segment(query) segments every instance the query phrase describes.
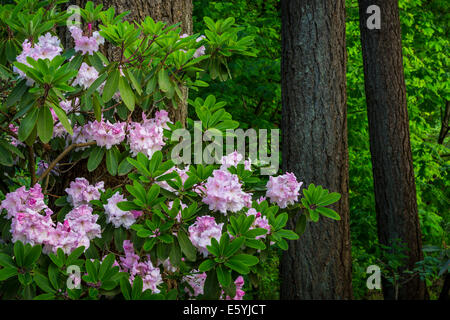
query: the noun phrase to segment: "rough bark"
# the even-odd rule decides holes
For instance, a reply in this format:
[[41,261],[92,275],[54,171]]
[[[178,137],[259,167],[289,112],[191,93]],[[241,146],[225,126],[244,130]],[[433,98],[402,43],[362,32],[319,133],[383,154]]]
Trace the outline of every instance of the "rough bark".
[[[345,0],[285,0],[281,2],[282,11],[282,145],[283,171],[294,172],[297,177],[307,185],[311,183],[322,185],[332,191],[342,193],[342,199],[333,207],[343,218],[340,222],[321,217],[319,222],[308,224],[306,231],[299,240],[289,242],[289,249],[283,256],[281,263],[281,299],[351,299],[352,294],[350,236],[349,230],[348,177],[348,161],[346,99]],[[293,228],[295,221],[290,221],[290,227]]]
[[[418,214],[413,166],[410,142],[405,80],[404,75],[402,57],[401,32],[397,0],[360,0],[360,25],[364,67],[366,97],[375,194],[376,210],[379,240],[381,244],[390,245],[395,239],[399,239],[407,246],[407,260],[404,267],[412,270],[416,262],[423,259],[420,227]],[[398,299],[424,299],[426,295],[426,288],[424,283],[417,276],[399,288]],[[378,5],[381,10],[381,29],[370,30],[366,27],[367,9],[371,5]],[[383,287],[385,299],[395,299],[394,289],[384,280]]]
[[[181,22],[182,33],[192,34],[193,27],[192,18],[192,11],[193,9],[192,0],[99,0],[93,1],[95,5],[103,4],[103,11],[113,6],[118,14],[127,11],[132,11],[124,19],[130,21],[140,22],[148,16],[152,17],[156,21],[163,21],[172,24]],[[65,189],[71,181],[78,177],[84,177],[92,183],[103,180],[106,187],[114,187],[124,182],[124,177],[112,177],[107,171],[104,161],[97,169],[92,172],[88,172],[87,167],[87,160],[81,160],[73,169],[73,170],[65,175],[65,180],[59,182],[55,189],[57,194],[63,194]],[[182,92],[185,97],[184,101],[179,103],[177,109],[168,107],[169,117],[174,121],[178,121],[185,123],[187,115],[187,102],[188,92],[187,88],[182,88]],[[63,28],[60,32],[63,42],[66,46],[73,46],[73,41],[67,28]],[[106,54],[109,59],[114,58],[116,54],[112,48],[103,46],[102,51]],[[77,5],[84,8],[87,0],[71,0],[67,5]],[[138,111],[132,118],[136,121],[140,120],[140,115]]]

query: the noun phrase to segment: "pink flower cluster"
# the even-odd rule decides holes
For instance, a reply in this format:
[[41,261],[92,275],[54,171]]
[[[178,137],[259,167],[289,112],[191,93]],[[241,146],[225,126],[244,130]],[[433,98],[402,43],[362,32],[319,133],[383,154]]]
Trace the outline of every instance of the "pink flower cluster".
[[154,152],[162,149],[165,144],[164,142],[163,129],[167,127],[167,122],[170,122],[167,111],[166,110],[156,111],[155,118],[147,119],[144,112],[142,115],[143,121],[142,123],[132,122],[129,127],[128,140],[131,152],[135,157],[140,152],[141,152],[151,158]]
[[[27,38],[22,45],[23,50],[21,54],[16,58],[17,61],[26,65],[29,66],[31,65],[27,62],[27,58],[30,57],[34,60],[43,59],[47,59],[51,60],[62,52],[62,48],[60,45],[60,41],[57,36],[52,36],[49,32],[44,36],[40,36],[37,43],[33,46]],[[31,85],[35,82],[33,80],[26,77],[25,73],[14,66],[13,68],[14,72],[18,73],[21,78],[27,78],[27,85]]]
[[[73,135],[71,136],[72,142],[77,144],[95,141],[97,145],[109,149],[114,145],[120,144],[127,136],[126,132],[128,128],[128,142],[131,153],[135,156],[140,152],[144,153],[150,158],[156,150],[161,150],[164,145],[163,129],[167,127],[167,122],[170,122],[167,112],[163,110],[156,112],[155,118],[147,119],[143,113],[143,123],[131,122],[128,127],[126,122],[120,122],[112,123],[107,120],[96,121],[91,121],[82,126],[75,126]],[[76,149],[81,150],[86,147],[81,148]]]
[[247,216],[251,215],[255,216],[255,219],[253,223],[250,228],[250,229],[261,228],[268,230],[266,234],[257,236],[256,239],[258,239],[265,238],[268,232],[269,234],[271,230],[271,228],[269,222],[267,218],[267,217],[261,215],[261,213],[256,211],[256,209],[252,208],[250,208],[246,214],[247,214]]
[[[20,146],[24,146],[24,144],[20,141],[17,139],[13,137],[11,137],[11,145],[16,146],[14,147]],[[16,134],[16,135],[18,134],[18,130],[19,128],[11,123],[10,123],[8,127],[11,132]]]
[[130,283],[133,283],[135,277],[140,276],[143,281],[143,291],[150,289],[154,293],[160,293],[158,286],[163,283],[163,282],[160,270],[158,267],[154,267],[151,261],[149,256],[147,256],[147,260],[144,262],[139,262],[140,258],[135,252],[133,245],[128,239],[123,242],[124,253],[125,251],[125,257],[120,257],[121,266],[124,272],[130,273]]
[[266,186],[267,190],[266,197],[270,199],[271,202],[275,202],[280,208],[286,208],[289,204],[293,204],[298,201],[299,191],[303,182],[298,182],[294,174],[292,173],[287,173],[276,177],[269,177],[269,180]]
[[105,147],[109,150],[113,145],[120,144],[125,138],[125,132],[126,122],[117,122],[113,124],[108,121],[110,120],[104,121],[103,118],[100,122],[96,121],[90,122],[86,125],[86,131],[90,138],[96,142],[98,146]]
[[[103,44],[105,40],[100,35],[97,31],[93,32],[91,37],[83,36],[83,31],[79,27],[75,26],[70,26],[69,30],[75,43],[75,51],[81,51],[83,55],[87,53],[91,55],[99,50],[99,45]],[[91,32],[91,24],[89,24],[89,32]]]
[[[206,49],[204,45],[201,45],[196,51],[193,56],[195,58],[197,58],[201,56],[205,55],[205,51]],[[196,39],[196,42],[199,42],[206,38],[203,34]]]
[[[221,164],[222,164],[220,168],[221,170],[225,170],[232,166],[237,167],[237,165],[241,162],[243,158],[242,154],[241,154],[236,151],[235,151],[226,156],[223,156],[221,160]],[[244,166],[245,170],[251,170],[251,161],[250,159],[244,161]]]
[[127,229],[134,224],[137,218],[142,215],[142,211],[124,211],[118,208],[117,203],[122,202],[127,200],[117,191],[113,196],[109,198],[107,204],[104,205],[105,213],[107,217],[107,222],[113,224],[117,228],[123,226]]
[[84,62],[81,65],[77,75],[75,79],[72,84],[72,86],[74,86],[79,85],[85,89],[88,89],[98,77],[99,75],[98,71],[92,66],[90,66]]
[[235,212],[239,211],[245,206],[251,206],[251,194],[243,192],[241,183],[240,183],[237,175],[231,173],[227,170],[214,170],[212,176],[208,178],[205,184],[206,192],[206,196],[202,200],[204,203],[209,205],[209,209],[213,211],[219,211],[225,215],[228,211]]
[[36,183],[36,185],[28,190],[23,186],[17,189],[13,192],[6,194],[5,198],[2,202],[0,206],[0,210],[4,208],[7,212],[7,218],[9,219],[15,217],[16,213],[23,212],[39,212],[48,209],[44,201],[44,196],[40,185]]
[[56,252],[59,247],[67,254],[71,253],[75,249],[81,246],[85,246],[86,250],[90,245],[90,241],[95,238],[101,238],[101,226],[97,223],[98,215],[92,214],[92,208],[87,205],[81,205],[68,213],[63,224],[58,222],[55,229],[51,230],[50,234],[49,241],[45,243],[44,252]]
[[[7,218],[12,218],[11,229],[12,239],[13,243],[19,240],[25,243],[44,245],[44,253],[55,252],[59,247],[67,254],[71,252],[76,248],[80,246],[84,246],[88,248],[92,239],[97,237],[101,237],[101,227],[96,223],[98,216],[92,214],[92,210],[88,205],[83,205],[69,212],[66,216],[64,223],[57,222],[56,226],[51,217],[54,212],[46,206],[40,185],[36,184],[34,187],[27,191],[24,186],[13,192],[7,194],[5,200],[1,203],[0,208],[7,210]],[[43,210],[45,215],[40,214]]]
[[183,279],[192,289],[193,293],[189,288],[185,287],[185,292],[189,294],[190,297],[196,297],[200,295],[204,294],[204,287],[205,281],[207,276],[205,272],[201,273],[197,270],[195,269],[191,271],[191,274],[184,276]]
[[100,191],[105,192],[104,186],[104,182],[102,181],[94,185],[90,185],[88,180],[84,178],[77,178],[70,183],[70,187],[65,189],[65,190],[68,195],[67,199],[69,203],[71,203],[73,207],[78,207],[84,204],[88,204],[92,200],[100,200]]
[[244,280],[242,276],[238,276],[235,281],[236,289],[236,295],[232,298],[228,296],[226,296],[225,300],[243,300],[245,293],[242,289],[244,285]]
[[211,239],[214,238],[219,241],[222,234],[223,223],[217,224],[214,217],[210,216],[200,216],[196,218],[195,223],[188,227],[189,237],[192,243],[199,251],[205,258],[209,253],[206,246],[211,245]]

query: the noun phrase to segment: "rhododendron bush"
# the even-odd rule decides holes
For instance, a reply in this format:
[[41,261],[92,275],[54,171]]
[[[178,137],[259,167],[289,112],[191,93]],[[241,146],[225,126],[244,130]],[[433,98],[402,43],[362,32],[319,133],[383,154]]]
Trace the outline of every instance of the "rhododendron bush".
[[[309,221],[318,222],[319,215],[338,220],[340,215],[328,207],[341,197],[313,184],[306,187],[291,172],[268,177],[257,174],[262,163],[248,160],[236,151],[222,157],[218,164],[176,165],[170,155],[177,142],[170,139],[173,131],[184,126],[169,117],[168,109],[179,107],[184,101],[183,86],[193,90],[208,83],[199,80],[203,72],[225,81],[229,76],[227,62],[232,55],[254,55],[252,38],[238,36],[241,29],[235,26],[232,18],[215,22],[205,17],[207,28],[202,36],[182,34],[179,26],[154,21],[148,16],[141,24],[123,21],[125,14],[116,15],[112,8],[106,9],[89,3],[81,11],[81,24],[64,25],[71,15],[46,2],[22,0],[15,5],[0,6],[0,30],[2,37],[0,52],[1,99],[0,104],[1,231],[0,254],[0,297],[7,299],[244,299],[244,287],[249,274],[262,273],[261,264],[271,246],[287,250],[289,240],[297,240]],[[186,129],[193,133],[195,120],[202,120],[203,129],[213,129],[224,135],[227,129],[235,129],[239,125],[213,96],[191,101],[196,115],[186,123]],[[67,173],[84,159],[89,173],[104,163],[106,175],[121,177],[123,184],[108,185],[104,180],[91,181],[82,175],[68,182]],[[57,35],[57,27],[70,34],[72,46],[65,48]],[[66,181],[67,188],[57,194],[50,192],[58,181]],[[295,231],[286,228],[289,217],[296,220]],[[115,52],[109,57],[101,53],[106,44]]]

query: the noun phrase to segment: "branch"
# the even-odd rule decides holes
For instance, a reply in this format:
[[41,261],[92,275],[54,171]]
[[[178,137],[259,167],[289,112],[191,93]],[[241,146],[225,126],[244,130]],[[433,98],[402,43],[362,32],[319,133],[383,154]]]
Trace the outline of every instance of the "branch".
[[90,146],[96,144],[96,143],[97,142],[93,141],[92,142],[82,143],[69,145],[50,165],[49,166],[40,177],[39,176],[38,182],[40,181],[47,176],[50,172],[58,163],[60,161],[72,150],[75,148],[82,147]]

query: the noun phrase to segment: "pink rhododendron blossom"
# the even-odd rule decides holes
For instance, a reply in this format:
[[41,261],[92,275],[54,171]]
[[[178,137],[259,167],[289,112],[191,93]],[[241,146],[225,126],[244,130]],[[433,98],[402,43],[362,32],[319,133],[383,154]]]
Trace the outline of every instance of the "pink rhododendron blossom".
[[[83,31],[79,27],[75,26],[70,26],[69,30],[75,43],[75,51],[81,51],[83,55],[89,53],[87,54],[91,55],[99,50],[99,45],[104,44],[104,38],[100,35],[98,31],[93,32],[91,37],[83,35]],[[90,31],[92,26],[89,26]]]
[[93,209],[85,204],[71,210],[65,217],[69,224],[70,230],[85,236],[90,240],[101,237],[101,229],[100,225],[96,223],[99,216],[92,214]]
[[83,178],[77,178],[70,183],[70,187],[65,189],[66,193],[68,194],[67,201],[73,205],[71,206],[77,207],[84,204],[88,204],[92,200],[100,200],[100,191],[105,192],[104,186],[104,182],[102,181],[94,185],[90,185],[87,179]]
[[[243,158],[242,154],[241,154],[236,151],[235,151],[226,156],[223,156],[221,160],[221,164],[222,164],[220,168],[221,170],[225,170],[230,167],[232,166],[237,167],[237,165],[241,162]],[[251,160],[249,159],[250,160],[246,160],[243,162],[245,170],[251,170]]]
[[90,66],[84,62],[83,62],[80,67],[78,74],[72,84],[72,86],[74,86],[79,85],[85,89],[88,89],[98,77],[99,75],[98,71],[92,66]]
[[269,198],[272,203],[275,202],[281,208],[286,208],[289,204],[293,204],[298,200],[299,192],[302,182],[297,182],[295,175],[292,173],[287,173],[276,177],[269,177],[269,180],[266,186],[267,190],[266,197]]
[[246,214],[247,214],[247,216],[251,215],[255,216],[255,220],[254,221],[250,227],[250,229],[261,228],[266,229],[267,233],[263,235],[256,236],[255,239],[258,239],[265,238],[268,233],[270,233],[271,228],[268,220],[267,217],[261,215],[261,213],[256,211],[256,209],[252,208],[250,208]]
[[[14,137],[10,137],[11,143],[11,145],[16,146],[14,147],[21,146],[25,146],[22,142]],[[16,126],[11,123],[10,123],[8,127],[11,132],[17,135],[18,135],[18,126]]]
[[[17,61],[31,67],[27,60],[28,56],[29,57],[36,61],[40,59],[47,59],[51,60],[62,52],[62,48],[60,45],[60,41],[57,36],[52,36],[49,32],[44,36],[40,36],[37,43],[33,46],[27,38],[22,45],[23,50],[21,54],[16,58]],[[21,78],[27,78],[27,85],[31,86],[35,81],[27,77],[23,71],[14,66],[13,69],[14,72],[18,73]]]
[[245,206],[251,205],[251,194],[246,193],[242,190],[242,186],[239,181],[238,176],[231,173],[227,170],[214,170],[212,176],[209,177],[205,185],[206,191],[206,196],[202,200],[204,203],[209,205],[209,210],[218,211],[226,215],[227,211],[235,212],[239,211]]
[[190,297],[196,297],[200,295],[204,294],[204,287],[205,281],[207,276],[205,272],[201,273],[197,270],[196,269],[192,270],[190,275],[187,275],[183,277],[183,281],[187,282],[192,289],[191,291],[189,288],[185,287],[185,292],[189,294]]
[[113,224],[117,228],[123,226],[127,229],[133,224],[134,224],[136,220],[135,216],[132,212],[128,211],[124,211],[118,208],[117,203],[127,201],[119,192],[116,192],[110,199],[109,197],[107,204],[104,205],[105,213],[107,217],[107,222]]
[[89,122],[86,128],[87,134],[96,142],[98,146],[102,147],[106,147],[106,149],[110,149],[114,145],[120,144],[125,138],[125,130],[126,122],[117,122],[113,124],[108,121],[101,120],[100,122],[97,121]]
[[[196,51],[193,56],[195,58],[197,58],[205,54],[205,51],[206,49],[204,45],[201,45]],[[196,42],[199,42],[206,38],[203,34],[196,39]]]
[[205,258],[209,253],[206,247],[211,244],[211,239],[214,238],[219,241],[222,233],[222,229],[223,223],[217,224],[214,217],[208,216],[201,216],[197,217],[195,223],[188,227],[189,237],[192,243],[199,251]]
[[238,276],[235,281],[236,289],[236,295],[232,298],[228,296],[227,295],[226,300],[243,300],[245,293],[242,289],[244,285],[244,280],[242,276]]
[[28,190],[23,186],[17,189],[13,192],[6,194],[5,199],[1,202],[0,209],[5,209],[7,212],[7,219],[14,217],[18,213],[23,212],[21,213],[39,212],[47,208],[47,207],[44,201],[44,197],[40,184],[36,183],[34,187]]
[[162,110],[155,113],[155,118],[149,119],[142,113],[143,123],[131,122],[128,128],[128,141],[132,155],[135,156],[140,152],[141,152],[151,158],[154,152],[161,150],[164,145],[165,145],[163,133],[163,129],[167,128],[167,122],[170,122],[166,111]]
[[125,257],[121,257],[120,260],[121,266],[124,272],[128,272],[130,275],[129,281],[132,284],[136,276],[140,276],[143,281],[143,291],[150,289],[154,293],[160,293],[158,286],[163,283],[163,282],[160,270],[158,267],[154,267],[151,261],[149,256],[147,256],[147,260],[143,262],[139,262],[140,258],[137,254],[136,256],[133,245],[129,240],[125,240],[123,244],[124,251],[125,253]]
[[[83,246],[87,249],[90,244],[90,240],[97,237],[101,237],[101,227],[96,223],[98,216],[92,214],[92,210],[88,205],[83,205],[69,212],[66,216],[66,220],[62,223],[58,222],[56,226],[51,217],[53,213],[45,204],[40,185],[36,184],[34,187],[27,191],[24,186],[13,192],[6,195],[6,199],[2,202],[1,207],[7,210],[7,218],[12,218],[11,226],[12,242],[20,241],[26,244],[36,245],[39,244],[44,246],[43,253],[55,252],[60,247],[67,255],[78,247]],[[44,214],[40,213],[44,210]]]

